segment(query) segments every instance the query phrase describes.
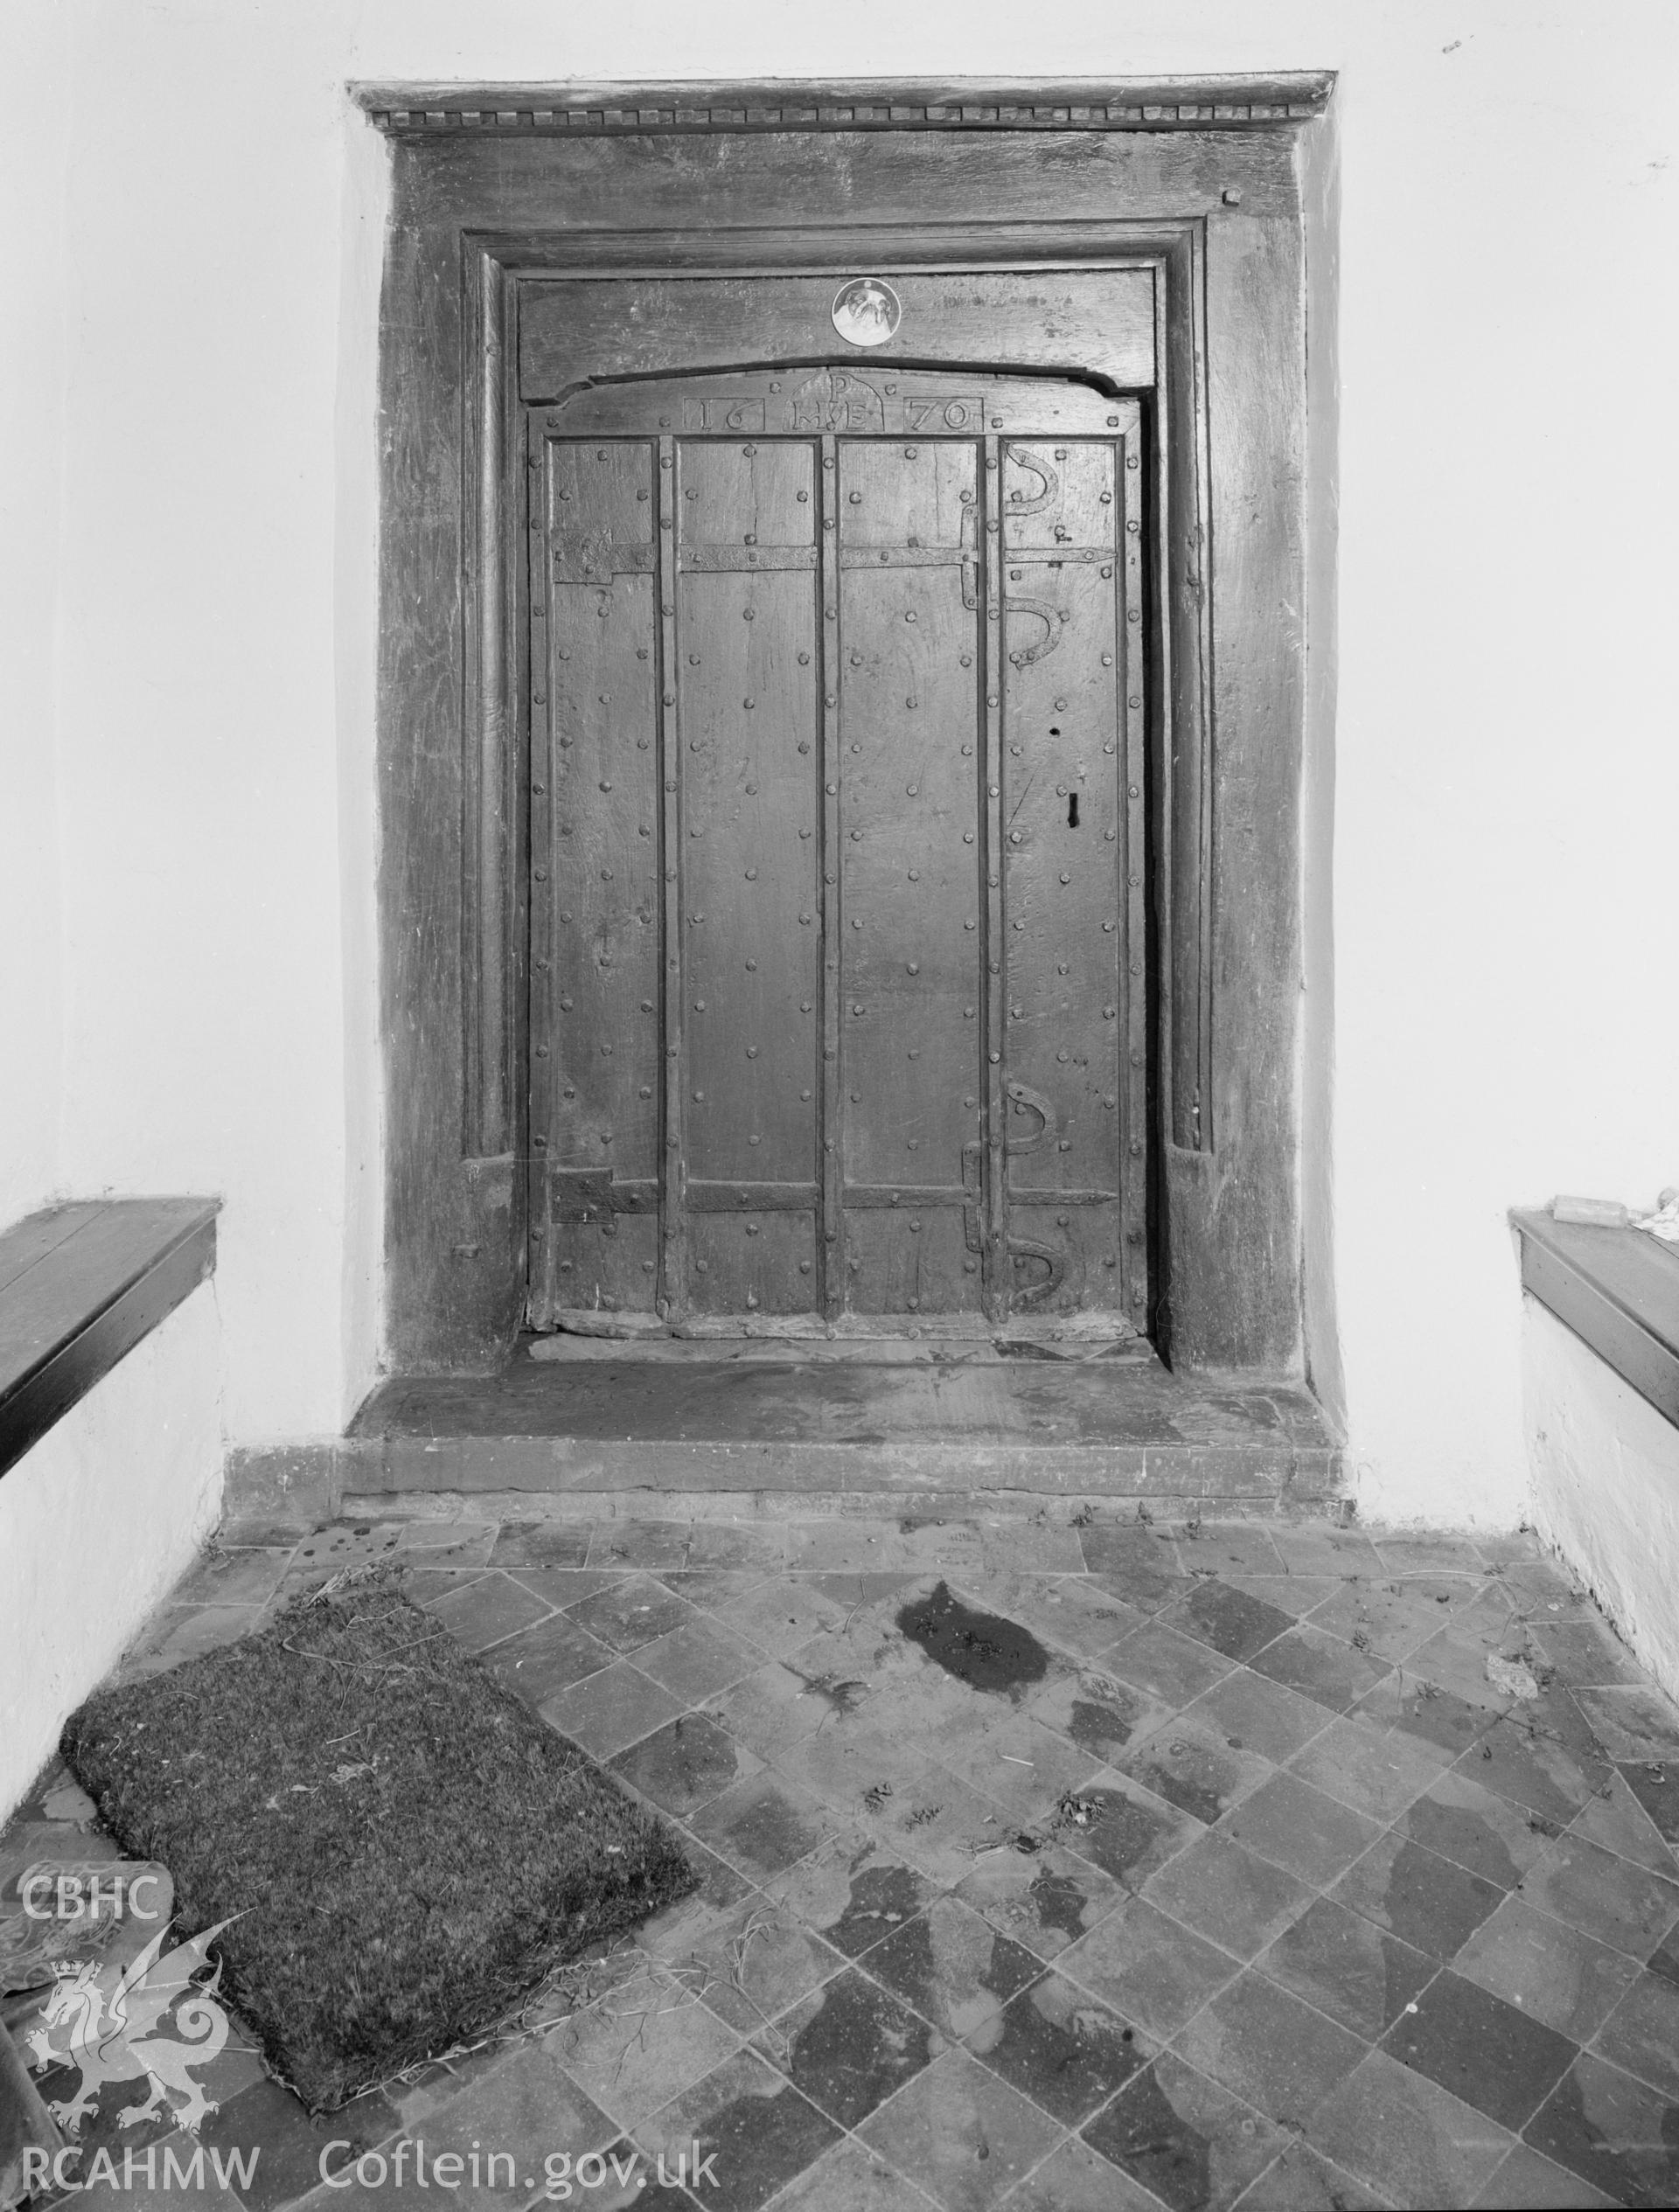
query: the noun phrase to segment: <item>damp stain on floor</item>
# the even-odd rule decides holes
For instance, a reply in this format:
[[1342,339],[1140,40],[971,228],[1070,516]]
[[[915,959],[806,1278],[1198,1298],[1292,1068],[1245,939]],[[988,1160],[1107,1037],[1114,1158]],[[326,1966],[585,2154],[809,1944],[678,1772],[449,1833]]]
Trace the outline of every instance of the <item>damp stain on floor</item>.
[[1017,1694],[1028,1685],[1042,1680],[1049,1671],[1049,1653],[1031,1632],[1012,1619],[972,1608],[953,1594],[942,1579],[928,1596],[910,1600],[897,1612],[896,1624],[901,1632],[956,1679],[979,1691]]

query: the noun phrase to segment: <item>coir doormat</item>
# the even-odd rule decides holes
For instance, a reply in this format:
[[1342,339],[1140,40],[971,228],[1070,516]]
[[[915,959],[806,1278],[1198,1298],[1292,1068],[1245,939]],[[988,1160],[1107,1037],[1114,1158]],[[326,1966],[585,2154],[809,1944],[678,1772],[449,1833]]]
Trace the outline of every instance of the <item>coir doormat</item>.
[[63,1752],[120,1844],[135,1856],[162,1861],[174,1875],[179,1935],[230,1922],[218,1938],[226,1994],[260,2038],[270,2064],[314,2110],[332,2108],[362,2088],[504,2019],[554,1968],[694,1887],[695,1877],[672,1833],[456,1645],[445,1630],[384,1576],[294,1602],[258,1633],[154,1678],[95,1694],[66,1724]]

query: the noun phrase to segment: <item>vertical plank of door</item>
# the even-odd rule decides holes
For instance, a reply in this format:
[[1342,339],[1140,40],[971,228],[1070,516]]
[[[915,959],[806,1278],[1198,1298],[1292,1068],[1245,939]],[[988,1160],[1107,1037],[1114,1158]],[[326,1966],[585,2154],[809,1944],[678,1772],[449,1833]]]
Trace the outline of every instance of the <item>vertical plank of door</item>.
[[840,1033],[840,779],[839,499],[836,436],[830,431],[821,435],[818,476],[820,627],[820,696],[818,790],[821,838],[819,1006],[821,1010],[820,1213],[819,1247],[821,1311],[832,1321],[845,1311],[847,1259],[841,1190],[843,1178]]
[[528,908],[532,954],[529,1024],[529,1125],[533,1143],[527,1184],[529,1283],[526,1318],[538,1330],[552,1325],[557,1311],[554,1241],[550,1229],[547,1169],[555,1064],[551,1050],[539,1059],[534,1049],[539,1041],[552,1043],[554,1033],[553,827],[554,696],[550,604],[553,591],[547,520],[553,506],[552,449],[535,415],[526,415],[528,600],[530,613],[530,834],[533,871]]
[[656,497],[658,510],[657,588],[659,608],[659,778],[661,789],[659,889],[661,978],[659,1046],[662,1073],[662,1130],[659,1159],[659,1265],[658,1305],[666,1318],[679,1318],[688,1308],[688,1260],[682,1190],[685,1176],[681,902],[680,731],[676,624],[677,605],[675,440],[668,434],[659,435]]
[[713,1313],[808,1311],[815,1304],[818,824],[815,812],[816,581],[813,442],[758,437],[678,440],[679,691],[682,732],[687,1186],[691,1294],[697,1308]]
[[[657,617],[653,570],[655,448],[650,440],[551,440],[547,520],[554,845],[533,866],[535,891],[549,887],[554,920],[553,1021],[532,1043],[535,1069],[552,1062],[547,1119],[556,1305],[651,1310],[657,1292],[658,1224],[651,1197],[659,1166],[658,777]],[[589,1200],[585,1219],[562,1220],[568,1173],[584,1172],[638,1186],[634,1211]]]
[[1004,944],[1007,918],[1003,865],[1005,660],[1002,616],[1003,572],[1000,557],[1001,480],[999,437],[988,434],[984,441],[984,539],[982,571],[985,607],[985,746],[979,790],[986,922],[984,960],[985,1258],[987,1312],[994,1321],[1006,1318],[1009,1303],[1004,1074],[1002,1061],[1006,988]]
[[1123,887],[1127,817],[1119,750],[1123,623],[1118,499],[1118,445],[1111,439],[1023,436],[1004,442],[1001,558],[1006,574],[1003,630],[1009,798],[1004,852],[1009,930],[1004,960],[1010,1268],[1016,1310],[1111,1310],[1124,1306],[1118,1171],[1125,1061],[1122,977],[1127,906]]
[[1125,1014],[1126,1076],[1119,1148],[1125,1311],[1140,1331],[1150,1319],[1146,1159],[1149,1026],[1146,970],[1146,702],[1147,692],[1141,551],[1147,525],[1140,421],[1133,404],[1118,448],[1121,457],[1118,509],[1125,552],[1117,632],[1124,681],[1120,690],[1125,781],[1125,931],[1122,987]]
[[922,1315],[974,1309],[982,1286],[965,1245],[965,1156],[979,1124],[979,923],[974,788],[979,608],[968,605],[979,487],[972,440],[846,436],[839,444],[843,834],[840,843],[844,1157],[849,1296],[853,1311]]

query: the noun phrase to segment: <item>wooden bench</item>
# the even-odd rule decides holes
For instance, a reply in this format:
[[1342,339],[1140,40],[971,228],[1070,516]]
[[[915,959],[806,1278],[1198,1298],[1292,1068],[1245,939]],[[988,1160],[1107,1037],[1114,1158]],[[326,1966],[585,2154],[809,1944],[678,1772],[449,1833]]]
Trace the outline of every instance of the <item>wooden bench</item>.
[[1520,1237],[1522,1287],[1559,1318],[1669,1421],[1679,1426],[1679,1251],[1637,1228],[1591,1227],[1556,1222],[1547,1212],[1522,1211],[1510,1216]]
[[45,1432],[214,1270],[218,1200],[191,1197],[76,1201],[43,1209],[0,1233],[0,1476],[15,1464]]

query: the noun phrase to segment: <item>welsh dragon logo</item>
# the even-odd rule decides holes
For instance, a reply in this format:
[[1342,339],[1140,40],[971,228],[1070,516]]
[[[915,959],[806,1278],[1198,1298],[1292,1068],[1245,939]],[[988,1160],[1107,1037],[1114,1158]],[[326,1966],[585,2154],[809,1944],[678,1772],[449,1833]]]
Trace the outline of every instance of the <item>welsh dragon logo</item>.
[[119,2123],[125,2128],[168,2110],[180,2125],[195,2133],[215,2106],[192,2073],[210,2064],[224,2049],[230,2032],[226,2014],[215,1997],[222,1972],[219,1962],[208,1984],[195,1986],[194,1978],[207,1969],[209,1944],[230,1922],[224,1919],[180,1946],[164,1951],[165,1928],[129,1964],[90,1962],[60,1966],[39,2021],[25,2037],[32,2069],[39,2074],[65,2066],[77,2069],[80,2077],[74,2096],[50,2103],[52,2116],[66,2130],[75,2132],[107,2084],[148,2080],[150,2093],[144,2103],[122,2111]]

